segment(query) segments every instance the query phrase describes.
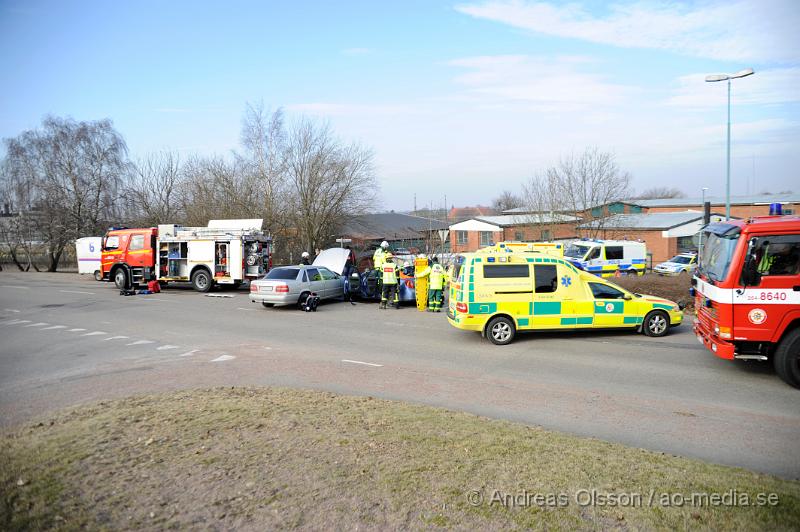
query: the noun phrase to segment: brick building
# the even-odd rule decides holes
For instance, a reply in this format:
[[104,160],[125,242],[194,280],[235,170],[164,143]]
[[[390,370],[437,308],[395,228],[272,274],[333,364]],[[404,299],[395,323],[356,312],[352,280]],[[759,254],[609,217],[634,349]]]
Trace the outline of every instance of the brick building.
[[538,241],[577,238],[576,225],[581,221],[573,216],[558,214],[548,215],[518,214],[514,215],[488,216],[476,217],[450,226],[450,239],[452,252],[470,252],[497,242],[506,241]]
[[[782,203],[784,214],[800,214],[800,194],[775,194],[768,195],[732,196],[730,200],[731,206],[731,216],[735,218],[748,218],[746,217],[769,215],[770,203]],[[703,210],[702,197],[693,198],[683,198],[632,200],[628,200],[641,208],[644,213],[670,212],[677,212],[689,210]],[[707,196],[705,200],[711,203],[712,212],[725,212],[725,196]]]

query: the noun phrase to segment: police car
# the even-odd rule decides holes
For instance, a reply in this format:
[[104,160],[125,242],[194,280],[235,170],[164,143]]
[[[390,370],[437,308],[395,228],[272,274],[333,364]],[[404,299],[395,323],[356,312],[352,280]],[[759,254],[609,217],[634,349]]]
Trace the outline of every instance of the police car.
[[449,323],[456,328],[480,332],[494,344],[501,345],[511,343],[517,331],[534,330],[561,330],[619,328],[628,328],[650,336],[658,337],[667,334],[670,327],[680,325],[683,317],[682,309],[677,303],[657,297],[632,293],[596,275],[580,270],[567,259],[544,253],[495,253],[468,253],[457,256],[450,281],[448,316]]
[[672,258],[668,261],[660,263],[654,267],[653,271],[658,274],[664,276],[674,276],[686,273],[687,274],[693,273],[697,266],[697,255],[692,253],[682,253]]

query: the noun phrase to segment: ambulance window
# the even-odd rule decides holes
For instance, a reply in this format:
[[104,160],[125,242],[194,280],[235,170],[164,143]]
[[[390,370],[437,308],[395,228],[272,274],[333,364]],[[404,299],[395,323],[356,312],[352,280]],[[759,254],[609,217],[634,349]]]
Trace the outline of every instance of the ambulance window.
[[598,247],[594,247],[590,252],[586,258],[585,260],[591,260],[596,259],[600,257],[600,248]]
[[526,264],[509,265],[484,265],[483,270],[483,275],[484,279],[497,278],[522,278],[529,277],[529,266]]
[[133,235],[130,242],[129,250],[140,250],[144,249],[144,235]]
[[590,281],[589,285],[595,299],[624,299],[624,293],[608,285],[600,283],[591,283]]
[[535,285],[535,293],[551,293],[556,291],[557,287],[557,270],[555,265],[534,265]]
[[606,260],[619,260],[623,259],[623,246],[606,246]]

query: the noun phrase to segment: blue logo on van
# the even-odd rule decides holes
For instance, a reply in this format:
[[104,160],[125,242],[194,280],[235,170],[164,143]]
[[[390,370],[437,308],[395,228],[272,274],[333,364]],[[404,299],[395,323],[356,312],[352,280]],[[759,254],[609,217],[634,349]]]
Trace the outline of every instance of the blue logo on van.
[[565,287],[569,287],[571,284],[571,279],[570,277],[565,275],[561,279],[561,284]]

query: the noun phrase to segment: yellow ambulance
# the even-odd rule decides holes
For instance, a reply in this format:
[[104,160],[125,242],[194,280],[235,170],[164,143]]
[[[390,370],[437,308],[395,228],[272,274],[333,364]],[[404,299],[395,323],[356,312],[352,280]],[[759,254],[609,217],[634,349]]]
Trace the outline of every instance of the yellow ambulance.
[[480,332],[494,344],[505,345],[513,340],[517,331],[532,330],[562,330],[612,328],[631,328],[650,336],[664,336],[670,327],[681,324],[683,315],[681,307],[674,302],[656,297],[631,293],[605,279],[579,269],[563,258],[545,253],[512,253],[497,251],[489,252],[465,253],[456,257],[450,281],[448,315],[449,323],[457,328]]

